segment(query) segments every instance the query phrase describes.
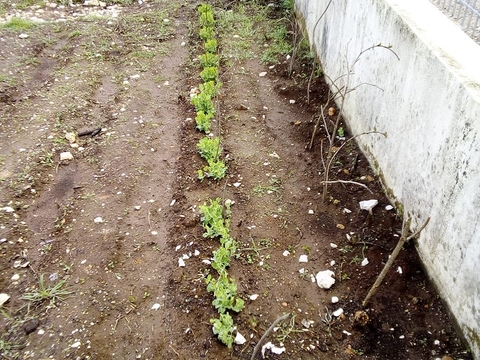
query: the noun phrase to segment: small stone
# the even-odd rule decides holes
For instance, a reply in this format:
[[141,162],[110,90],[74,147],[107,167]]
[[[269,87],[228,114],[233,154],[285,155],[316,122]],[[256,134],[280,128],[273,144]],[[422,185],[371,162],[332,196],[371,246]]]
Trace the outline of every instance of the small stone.
[[385,205],[385,210],[389,211],[393,209],[394,207],[391,205],[387,205],[386,207]]
[[237,332],[236,336],[234,340],[235,344],[241,345],[245,343],[246,341],[245,337],[238,332]]
[[178,261],[179,268],[180,267],[185,267],[185,263],[183,258],[179,258]]
[[292,99],[290,100],[289,101],[290,104],[295,104],[295,100]]
[[344,228],[345,230],[345,225],[339,223],[339,224],[336,225],[336,227],[343,230]]
[[299,261],[301,263],[308,263],[308,256],[304,254],[302,254],[301,256],[300,254]]
[[324,270],[326,271],[321,271],[317,273],[316,278],[317,284],[320,288],[327,289],[328,289],[335,283],[334,274],[335,273],[330,270]]
[[71,132],[65,134],[65,138],[72,144],[76,142],[76,134]]
[[314,211],[310,209],[309,211],[308,209],[308,214],[312,214],[310,215],[314,214]]
[[369,262],[367,258],[364,258],[361,263],[361,266],[365,266],[369,264]]
[[25,39],[29,37],[29,35],[24,33],[22,33],[18,36],[20,37],[18,38]]
[[241,184],[240,182],[237,182],[233,184],[233,186],[238,188]]
[[361,210],[367,210],[371,215],[372,213],[372,209],[378,204],[378,200],[373,199],[371,200],[360,201],[359,204]]
[[4,293],[0,293],[0,307],[11,298],[10,297],[8,294]]
[[159,303],[155,303],[151,308],[151,310],[158,310],[160,308],[160,304]]
[[261,77],[263,77],[267,75],[267,72],[260,72],[259,75]]
[[11,278],[12,281],[16,281],[20,279],[20,275],[18,274],[14,274]]
[[141,209],[141,206],[134,206],[134,209],[138,211],[139,210]]
[[45,330],[41,329],[39,329],[37,333],[38,335],[42,335],[45,334]]
[[23,324],[23,328],[26,334],[27,335],[31,333],[37,329],[40,323],[38,318],[34,318],[27,321]]
[[286,250],[283,252],[283,256],[285,256],[285,257],[291,254],[290,253],[288,250]]
[[343,314],[344,310],[341,308],[338,309],[332,313],[333,316],[338,317]]
[[72,348],[79,348],[81,346],[81,342],[79,341],[76,342],[71,345]]
[[338,303],[339,299],[338,297],[334,296],[331,298],[331,302],[334,303]]
[[14,209],[12,208],[13,207],[7,206],[2,208],[5,212],[9,213],[14,212]]
[[334,243],[330,243],[331,248],[336,248],[339,246]]
[[257,299],[259,295],[257,294],[254,294],[250,295],[249,299],[250,297],[250,301],[251,299],[253,301]]
[[155,231],[151,231],[151,234],[155,236],[158,235],[158,232],[154,230]]
[[94,219],[94,223],[103,223],[104,221],[102,217],[97,217]]
[[64,152],[60,153],[60,159],[61,161],[66,160],[73,160],[73,155],[69,152]]
[[288,303],[286,302],[282,302],[282,306],[285,307],[289,306],[288,305]]

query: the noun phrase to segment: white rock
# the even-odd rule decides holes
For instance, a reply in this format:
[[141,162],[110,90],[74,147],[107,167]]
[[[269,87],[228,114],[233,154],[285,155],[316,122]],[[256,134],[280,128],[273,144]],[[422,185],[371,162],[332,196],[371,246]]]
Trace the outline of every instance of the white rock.
[[71,160],[73,159],[73,155],[69,152],[63,152],[61,153],[60,154],[60,159],[61,161],[66,160]]
[[344,310],[341,308],[338,309],[332,313],[334,315],[332,316],[338,317],[343,314]]
[[176,203],[176,199],[173,199],[170,204],[170,206],[172,206]]
[[141,208],[141,206],[134,206],[135,211],[136,210],[140,210]]
[[403,272],[402,268],[399,266],[398,265],[397,272],[400,274],[404,273]]
[[387,205],[386,207],[385,205],[385,210],[389,211],[393,209],[394,207],[391,205]]
[[0,307],[11,298],[10,297],[9,295],[4,293],[0,293]]
[[258,74],[260,75],[258,76],[263,77],[267,75],[267,72],[262,72]]
[[378,200],[372,199],[372,200],[359,201],[360,208],[361,210],[365,210],[369,211],[370,214],[372,214],[372,209],[378,204]]
[[250,301],[251,299],[253,301],[257,299],[259,295],[257,294],[254,294],[250,295],[249,299],[250,297]]
[[351,336],[352,334],[345,330],[343,330],[343,333],[347,335],[347,336]]
[[41,329],[39,329],[37,333],[38,335],[42,335],[45,334],[45,330]]
[[330,270],[324,270],[326,271],[321,271],[317,273],[316,277],[317,285],[321,288],[325,289],[329,289],[335,282],[334,276],[334,272]]
[[20,37],[18,38],[25,39],[29,37],[29,35],[24,33],[22,33],[18,36]]
[[273,344],[270,342],[269,342],[262,346],[262,357],[265,358],[265,352],[266,350],[270,350],[273,354],[282,354],[287,349],[284,347],[278,347]]
[[351,213],[352,211],[346,208],[344,208],[343,212],[346,213]]
[[330,243],[330,246],[333,248],[337,248],[338,246],[338,245],[334,243]]
[[301,263],[308,263],[308,256],[304,254],[302,254],[301,256],[300,254],[299,261]]
[[80,347],[81,343],[82,342],[78,341],[74,343],[70,346],[73,348],[77,348]]
[[185,263],[183,258],[179,258],[178,261],[179,268],[180,267],[185,267]]
[[151,310],[157,310],[159,309],[161,305],[159,303],[155,303],[151,308]]
[[103,223],[104,221],[102,217],[97,217],[94,219],[94,223]]
[[151,234],[155,236],[158,235],[158,232],[154,230],[155,231],[151,231]]
[[295,100],[292,99],[290,100],[289,101],[290,104],[295,104]]
[[314,214],[314,211],[310,209],[308,210],[308,214]]
[[233,184],[233,186],[238,188],[241,184],[240,182],[237,182]]
[[329,266],[334,266],[336,262],[334,261],[336,260],[331,260],[329,264],[331,265]]
[[71,132],[65,134],[65,138],[72,144],[76,142],[76,134]]
[[234,340],[235,344],[241,345],[245,343],[246,341],[245,337],[242,335],[237,331],[237,332],[236,336]]
[[334,303],[338,303],[339,299],[338,297],[334,296],[331,298],[331,302]]
[[199,256],[200,255],[200,251],[196,249],[194,252],[194,256]]
[[4,207],[1,209],[8,213],[14,212],[14,209],[12,207],[8,206]]
[[283,252],[283,256],[285,256],[285,257],[291,254],[290,253],[288,250],[286,250]]
[[16,281],[20,279],[20,275],[18,274],[14,274],[11,278],[12,281]]
[[361,263],[361,266],[365,266],[369,264],[369,262],[367,258],[364,258]]

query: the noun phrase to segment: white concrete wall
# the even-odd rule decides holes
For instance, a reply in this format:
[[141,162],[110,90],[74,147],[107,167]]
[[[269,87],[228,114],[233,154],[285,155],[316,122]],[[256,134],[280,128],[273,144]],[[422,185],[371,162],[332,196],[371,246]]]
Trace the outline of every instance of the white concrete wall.
[[359,142],[369,158],[383,175],[386,187],[414,218],[412,229],[418,228],[430,215],[431,221],[420,237],[418,250],[427,270],[456,319],[476,358],[480,360],[480,47],[427,0],[334,0],[323,18],[313,30],[329,0],[296,0],[297,11],[304,19],[309,38],[316,49],[325,73],[333,79],[347,72],[347,62],[351,64],[361,50],[375,44],[391,45],[400,60],[387,50],[379,49],[365,53],[355,67],[350,80],[350,88],[362,83],[374,84],[384,90],[364,84],[348,95],[345,105],[345,115],[351,130],[356,134],[375,129],[388,133],[387,139],[376,135],[360,136]]

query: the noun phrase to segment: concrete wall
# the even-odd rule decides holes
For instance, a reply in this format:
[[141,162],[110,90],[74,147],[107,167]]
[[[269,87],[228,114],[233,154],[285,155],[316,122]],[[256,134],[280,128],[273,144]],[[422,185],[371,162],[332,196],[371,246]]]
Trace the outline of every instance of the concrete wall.
[[345,74],[361,50],[378,43],[391,46],[401,59],[399,61],[389,50],[381,49],[366,52],[357,63],[349,80],[350,88],[362,83],[374,84],[384,90],[364,84],[347,96],[344,110],[350,129],[356,134],[375,129],[387,133],[388,137],[373,135],[359,137],[358,141],[372,163],[382,175],[386,186],[395,202],[401,203],[406,211],[414,216],[412,229],[417,229],[430,215],[431,221],[419,238],[418,251],[431,277],[448,305],[477,359],[480,359],[480,47],[427,0],[333,0],[323,19],[316,23],[329,0],[296,0],[297,14],[303,18],[310,41],[314,45],[325,73],[332,78]]

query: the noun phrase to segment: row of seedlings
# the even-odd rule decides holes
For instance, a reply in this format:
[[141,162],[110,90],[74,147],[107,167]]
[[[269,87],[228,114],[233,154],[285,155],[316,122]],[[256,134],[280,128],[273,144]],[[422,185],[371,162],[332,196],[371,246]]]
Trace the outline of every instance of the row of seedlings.
[[[207,290],[215,295],[212,304],[218,311],[219,317],[210,319],[213,328],[213,333],[226,345],[231,348],[234,341],[233,333],[235,329],[233,319],[230,312],[240,312],[244,307],[244,301],[237,294],[237,286],[234,280],[228,276],[228,269],[230,261],[236,250],[236,242],[230,235],[231,201],[227,200],[223,207],[220,198],[213,200],[209,198],[209,204],[205,203],[199,207],[202,224],[205,231],[203,237],[220,240],[220,247],[213,252],[213,258],[211,265],[217,273],[218,277],[209,274],[206,279]],[[191,102],[196,110],[196,128],[207,135],[198,142],[197,147],[200,154],[207,162],[207,166],[197,171],[200,181],[207,177],[217,180],[224,178],[227,170],[225,163],[221,160],[222,149],[219,137],[210,135],[212,121],[216,112],[214,100],[222,84],[218,80],[219,57],[217,53],[217,41],[215,37],[215,21],[212,7],[208,4],[203,4],[198,7],[201,28],[199,34],[204,43],[205,53],[199,56],[202,69],[200,76],[204,82],[200,84],[198,93],[192,97]],[[225,218],[222,214],[225,209]]]
[[207,177],[217,180],[224,178],[227,170],[225,163],[221,160],[222,150],[219,136],[209,136],[213,119],[216,112],[214,100],[222,84],[218,80],[219,56],[217,53],[217,41],[215,37],[215,21],[212,9],[209,4],[201,4],[198,9],[200,14],[200,22],[201,28],[199,33],[201,38],[204,42],[204,47],[205,53],[199,56],[202,69],[200,76],[204,82],[199,85],[199,92],[191,98],[191,102],[194,106],[196,110],[196,115],[195,119],[197,129],[207,134],[197,145],[200,155],[207,161],[207,165],[198,171],[198,177],[202,180]]

